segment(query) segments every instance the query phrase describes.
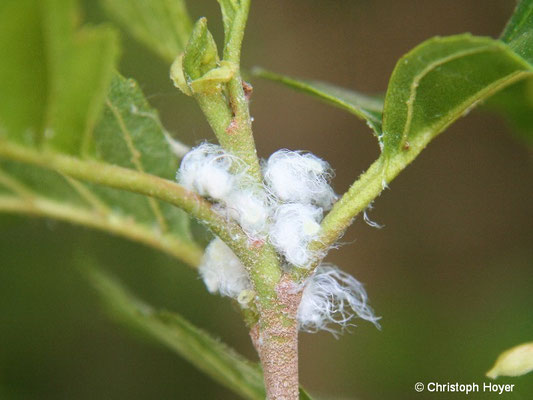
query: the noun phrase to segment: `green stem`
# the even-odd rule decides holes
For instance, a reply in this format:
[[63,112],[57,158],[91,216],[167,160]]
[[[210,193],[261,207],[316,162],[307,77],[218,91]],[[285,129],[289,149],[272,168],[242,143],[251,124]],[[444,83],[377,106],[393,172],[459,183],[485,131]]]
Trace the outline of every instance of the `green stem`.
[[[240,75],[240,57],[242,43],[250,6],[250,0],[241,0],[232,22],[231,29],[227,34],[223,57],[228,62],[236,66],[235,74],[226,85],[226,93],[194,94],[215,133],[219,142],[224,149],[242,159],[248,167],[247,172],[259,185],[262,181],[262,177],[253,137],[251,120],[248,100],[244,92],[242,79]],[[270,308],[276,299],[275,287],[281,278],[281,271],[277,254],[270,243],[266,242],[250,250],[251,257],[244,252],[236,253],[246,265],[258,296],[258,304],[259,311]]]
[[233,114],[223,93],[205,94],[199,93],[194,95],[202,111],[206,117],[220,144],[224,148],[231,151],[230,143],[226,143],[227,134],[227,130],[233,119]]
[[357,215],[367,207],[375,198],[379,196],[384,186],[385,178],[383,174],[384,161],[380,158],[372,164],[366,172],[362,174],[359,178],[341,198],[334,206],[332,210],[328,213],[322,222],[321,227],[322,234],[318,240],[311,244],[311,248],[315,251],[326,251],[332,244],[336,242]]
[[318,255],[311,268],[298,273],[298,279],[307,277],[321,261],[329,249],[343,234],[360,212],[365,210],[381,193],[394,178],[413,161],[431,140],[426,136],[422,135],[410,142],[410,146],[392,156],[388,157],[382,154],[359,178],[341,198],[323,220],[321,226],[321,232],[320,238],[310,244],[310,249]]
[[228,221],[224,216],[213,210],[211,203],[194,193],[171,181],[150,174],[91,160],[84,160],[50,151],[40,151],[0,140],[0,158],[8,159],[35,165],[75,178],[110,187],[146,195],[172,204],[183,210],[203,223],[226,243],[243,262],[249,270],[261,303],[261,307],[268,307],[275,296],[275,286],[281,277],[281,271],[278,265],[277,255],[270,245],[265,245],[255,248],[250,245],[248,237],[236,223]]
[[227,85],[229,99],[234,118],[226,134],[225,140],[235,154],[237,154],[245,161],[249,168],[248,173],[255,178],[258,183],[262,181],[259,161],[257,155],[252,129],[252,124],[249,109],[249,101],[245,93],[243,86],[243,81],[240,72],[240,60],[242,44],[250,7],[250,0],[241,0],[239,9],[235,15],[230,33],[230,36],[224,49],[224,60],[232,63],[238,67],[236,72]]
[[242,230],[237,224],[230,222],[223,216],[215,212],[209,202],[196,194],[171,181],[150,174],[91,160],[84,160],[50,151],[40,151],[0,140],[0,157],[39,166],[66,175],[79,179],[98,184],[150,196],[177,206],[203,223],[223,240],[244,260],[250,261],[254,259],[254,252],[248,248],[248,239]]

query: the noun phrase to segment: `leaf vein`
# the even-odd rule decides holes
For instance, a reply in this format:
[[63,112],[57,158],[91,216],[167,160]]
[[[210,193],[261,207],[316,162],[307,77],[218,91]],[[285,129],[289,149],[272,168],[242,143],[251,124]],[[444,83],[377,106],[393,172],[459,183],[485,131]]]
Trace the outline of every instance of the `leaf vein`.
[[[123,119],[118,109],[108,97],[106,103],[116,119],[129,151],[131,155],[131,161],[135,167],[139,172],[145,172],[141,160],[141,154],[135,147],[132,136]],[[168,224],[159,205],[158,201],[150,197],[149,196],[148,201],[160,228],[164,232],[169,232]]]

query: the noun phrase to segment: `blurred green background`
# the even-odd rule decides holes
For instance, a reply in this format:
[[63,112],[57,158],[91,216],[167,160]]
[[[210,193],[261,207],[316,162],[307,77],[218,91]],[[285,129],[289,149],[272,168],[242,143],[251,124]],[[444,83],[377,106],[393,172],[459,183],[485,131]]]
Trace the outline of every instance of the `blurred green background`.
[[[533,340],[532,152],[514,136],[500,117],[475,110],[431,144],[376,202],[369,217],[387,227],[376,231],[359,218],[342,240],[344,244],[328,258],[365,283],[373,307],[382,318],[381,332],[365,322],[336,341],[330,334],[301,335],[301,380],[311,393],[323,399],[415,399],[484,398],[533,399],[533,375],[496,381],[515,383],[515,392],[501,396],[484,393],[476,395],[415,393],[415,382],[483,383],[485,374],[501,351],[520,343]],[[126,282],[138,295],[154,305],[175,310],[255,360],[245,327],[229,301],[208,295],[195,272],[154,251],[101,233],[61,223],[0,215],[0,399],[234,399],[234,395],[208,379],[173,353],[108,321],[95,295],[76,268],[76,259],[93,257]],[[260,66],[299,77],[320,79],[365,92],[383,93],[397,58],[430,36],[469,32],[497,37],[513,10],[513,0],[430,0],[422,1],[372,0],[272,0],[253,3],[244,49],[244,67]],[[330,161],[336,172],[334,187],[340,194],[379,155],[369,128],[352,116],[265,81],[255,81],[252,108],[258,151],[263,158],[279,148],[308,150]],[[191,146],[213,136],[194,102],[171,87],[167,65],[123,33],[122,73],[138,80],[151,103],[158,108],[168,129]],[[219,41],[222,29],[215,0],[188,1],[193,17],[206,16]],[[96,1],[84,1],[84,20],[95,23],[107,20]]]

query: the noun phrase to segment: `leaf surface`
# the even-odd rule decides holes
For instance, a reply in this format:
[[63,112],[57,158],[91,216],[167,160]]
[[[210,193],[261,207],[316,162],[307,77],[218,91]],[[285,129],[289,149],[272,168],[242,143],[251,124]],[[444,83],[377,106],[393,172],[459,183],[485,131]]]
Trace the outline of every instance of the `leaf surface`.
[[518,4],[500,39],[509,45],[511,49],[512,49],[524,59],[533,65],[533,0],[521,0]]
[[118,54],[118,43],[115,32],[106,27],[97,27],[76,29],[75,23],[78,12],[75,0],[44,0],[40,5],[43,21],[43,34],[47,75],[47,94],[46,127],[42,141],[53,149],[72,154],[83,152],[99,115],[111,79]]
[[424,42],[402,57],[398,62],[390,79],[384,103],[382,133],[378,137],[382,152],[380,157],[360,176],[326,216],[321,225],[322,237],[311,245],[315,249],[326,248],[335,242],[358,214],[366,209],[398,174],[409,165],[434,138],[453,122],[496,93],[517,83],[533,78],[533,67],[504,43],[498,40],[465,34],[446,37],[437,37]]
[[192,22],[187,11],[185,1],[181,0],[102,0],[105,8],[130,34],[168,62],[171,63],[184,49],[192,29]]

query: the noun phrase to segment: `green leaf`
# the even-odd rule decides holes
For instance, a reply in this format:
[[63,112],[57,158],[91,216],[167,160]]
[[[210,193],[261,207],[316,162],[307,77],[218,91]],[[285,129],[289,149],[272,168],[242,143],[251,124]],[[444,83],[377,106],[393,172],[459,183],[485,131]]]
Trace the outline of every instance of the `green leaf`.
[[[173,180],[178,167],[178,159],[173,153],[169,141],[169,135],[165,131],[155,110],[148,104],[136,82],[116,74],[112,82],[109,93],[105,101],[105,109],[101,119],[94,133],[94,156],[98,159],[110,164],[121,166],[167,179]],[[112,206],[115,212],[120,211],[122,215],[132,217],[158,232],[172,235],[188,242],[192,240],[189,231],[189,220],[184,212],[169,204],[128,192],[114,190],[93,185],[94,189]]]
[[[33,143],[37,132],[42,132],[45,118],[44,114],[47,95],[47,72],[42,60],[46,59],[43,38],[41,34],[42,26],[41,16],[37,0],[3,0],[0,6],[0,67],[0,132],[15,140]],[[23,49],[20,43],[24,43]]]
[[301,387],[300,386],[299,393],[299,399],[302,400],[312,400],[311,396]]
[[107,11],[138,40],[142,42],[148,47],[168,62],[172,62],[184,49],[192,29],[192,22],[187,11],[184,0],[102,0]]
[[237,15],[241,8],[241,0],[217,0],[220,5],[223,19],[224,31],[225,35],[224,47],[226,47],[232,35],[232,30],[235,19]]
[[[156,113],[149,105],[135,82],[122,77],[113,70],[118,50],[116,35],[107,28],[75,28],[76,13],[75,2],[68,0],[46,0],[45,5],[37,1],[23,0],[21,7],[16,7],[14,1],[0,7],[0,29],[0,48],[5,56],[0,59],[0,83],[10,96],[9,102],[0,101],[0,211],[55,218],[103,230],[155,247],[193,266],[198,264],[202,251],[193,243],[189,230],[189,221],[184,212],[171,205],[137,194],[79,181],[57,172],[43,160],[69,155],[68,160],[92,165],[97,160],[100,169],[108,166],[121,167],[160,179],[173,180],[179,162],[171,148],[170,137],[162,126]],[[22,34],[29,45],[21,46],[17,34]],[[32,161],[51,170],[25,164]],[[42,60],[32,60],[33,54],[42,54]],[[34,95],[32,87],[43,91]],[[22,109],[14,110],[11,103]],[[13,66],[13,60],[21,63]],[[10,46],[15,41],[19,46]],[[18,26],[24,26],[24,33]]]
[[425,145],[449,125],[476,105],[504,87],[532,75],[533,68],[503,43],[488,38],[476,37],[467,34],[442,38],[438,37],[424,42],[399,60],[389,82],[384,106],[382,143],[384,156],[389,159],[400,153],[412,154],[411,158],[423,149]]
[[526,79],[526,80],[518,82],[503,90],[490,98],[486,104],[486,108],[502,114],[520,138],[529,145],[533,145],[533,79]]
[[115,32],[104,27],[76,30],[74,23],[77,17],[77,10],[72,0],[48,0],[41,2],[34,0],[24,0],[20,2],[9,0],[0,11],[0,50],[2,54],[0,65],[0,88],[2,95],[0,102],[0,125],[11,139],[28,144],[42,144],[72,154],[80,152],[98,117],[113,71],[118,52],[118,42]]
[[192,81],[201,77],[210,71],[216,68],[219,60],[216,44],[212,36],[207,27],[207,22],[206,18],[201,18],[196,23],[191,34],[190,39],[185,49],[185,54],[183,58],[183,69],[185,76],[188,81]]
[[75,30],[75,21],[77,13],[74,0],[46,0],[40,7],[43,14],[44,43],[47,51],[45,58],[48,62],[48,95],[46,129],[44,133],[44,140],[48,146],[72,154],[76,154],[83,150],[93,129],[101,109],[112,75],[118,52],[118,45],[115,33],[109,29],[100,27]]
[[518,5],[514,13],[508,23],[500,39],[509,45],[514,51],[531,64],[533,64],[533,0],[521,0]]
[[500,376],[510,376],[512,377],[524,375],[532,371],[533,371],[533,342],[530,342],[519,345],[507,350],[500,355],[496,361],[494,366],[486,374],[487,377],[494,379]]
[[[511,125],[526,143],[533,144],[533,79],[529,79],[518,83],[507,89],[499,93],[489,100],[488,104],[488,108],[500,112],[508,120]],[[531,64],[533,64],[533,0],[521,0],[508,23],[500,39],[504,42],[508,44],[511,49]]]
[[130,326],[142,331],[179,354],[216,381],[232,390],[244,398],[256,400],[263,400],[265,396],[262,373],[258,365],[251,363],[224,344],[215,339],[180,316],[174,313],[156,311],[130,294],[116,281],[103,273],[90,268],[89,273],[90,279],[114,317]]
[[252,70],[253,75],[283,84],[288,87],[315,97],[327,103],[347,111],[361,119],[366,121],[377,136],[381,133],[383,101],[379,96],[370,96],[323,82],[318,81],[297,79],[274,73],[257,67]]

